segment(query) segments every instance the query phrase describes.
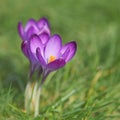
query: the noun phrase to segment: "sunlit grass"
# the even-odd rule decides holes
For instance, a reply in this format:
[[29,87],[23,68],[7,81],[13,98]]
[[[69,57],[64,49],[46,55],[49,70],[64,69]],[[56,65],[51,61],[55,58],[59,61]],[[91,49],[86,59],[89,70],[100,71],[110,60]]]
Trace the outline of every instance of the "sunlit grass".
[[[119,120],[120,116],[120,79],[119,81],[120,75],[120,33],[119,35],[120,27],[120,9],[119,7],[120,1],[116,0],[110,0],[112,1],[104,0],[99,1],[97,0],[75,0],[77,1],[71,0],[67,1],[63,0],[58,1],[54,0],[49,1],[49,0],[40,1],[38,0],[34,1],[30,0],[22,1],[12,0],[1,0],[0,3],[0,120],[63,120]],[[24,91],[27,80],[27,77],[29,69],[29,63],[25,57],[22,53],[20,49],[21,40],[20,39],[17,32],[17,24],[20,20],[25,24],[28,19],[32,17],[36,20],[43,16],[47,17],[51,25],[52,33],[58,33],[62,36],[64,44],[65,43],[71,40],[77,40],[78,49],[77,53],[73,60],[69,63],[62,69],[51,74],[47,79],[44,85],[41,97],[40,110],[40,114],[37,118],[33,118],[33,114],[29,115],[24,111]]]

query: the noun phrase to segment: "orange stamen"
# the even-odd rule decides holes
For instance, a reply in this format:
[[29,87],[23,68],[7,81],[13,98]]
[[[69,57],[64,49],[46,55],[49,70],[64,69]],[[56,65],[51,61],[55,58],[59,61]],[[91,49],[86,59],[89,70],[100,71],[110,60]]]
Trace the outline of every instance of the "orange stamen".
[[50,56],[49,61],[48,59],[48,63],[50,63],[54,61],[56,59],[55,56]]

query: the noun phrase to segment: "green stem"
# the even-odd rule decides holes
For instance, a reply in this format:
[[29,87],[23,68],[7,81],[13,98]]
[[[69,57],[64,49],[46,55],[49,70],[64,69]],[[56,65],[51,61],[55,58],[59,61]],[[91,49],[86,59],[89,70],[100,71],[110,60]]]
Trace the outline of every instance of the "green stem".
[[42,87],[42,85],[38,88],[35,101],[35,110],[34,117],[38,116],[39,114],[39,110],[40,98]]
[[45,76],[44,74],[41,82],[38,86],[38,88],[36,94],[37,92],[35,102],[35,108],[34,117],[38,116],[39,114],[39,109],[40,101],[40,97],[42,89],[42,86],[44,82],[45,81],[47,76],[48,76],[49,73],[48,72]]
[[[30,113],[34,111],[35,111],[35,102],[37,93],[38,85],[38,83],[39,85],[38,80],[34,82],[32,79],[32,76],[33,72],[31,69],[30,72],[28,76],[29,79],[28,80],[25,91],[25,108],[26,112]],[[42,69],[39,69],[37,78],[40,77],[41,73],[42,73]]]
[[49,73],[47,71],[47,74],[44,74],[42,77],[42,79],[40,83],[38,80],[33,83],[33,82],[30,78],[29,80],[26,87],[25,92],[25,110],[29,113],[34,112],[34,115],[35,117],[39,115],[39,110],[40,98],[42,87],[43,84],[45,80]]
[[32,82],[30,81],[28,81],[25,91],[25,110],[28,112],[30,112],[30,104],[29,106],[31,97],[32,93],[32,90],[31,85],[32,87]]

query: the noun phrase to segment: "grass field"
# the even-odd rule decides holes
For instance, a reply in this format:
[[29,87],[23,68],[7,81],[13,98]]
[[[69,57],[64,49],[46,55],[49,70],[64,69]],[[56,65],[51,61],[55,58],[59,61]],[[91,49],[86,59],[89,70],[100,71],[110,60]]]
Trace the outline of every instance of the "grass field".
[[[120,120],[120,1],[118,0],[50,0],[0,0],[0,120]],[[29,18],[33,18],[37,20],[42,17],[46,17],[49,21],[51,26],[52,34],[56,33],[60,34],[63,40],[63,43],[65,43],[72,40],[76,40],[78,48],[77,53],[72,61],[71,61],[63,68],[51,74],[47,79],[44,85],[41,97],[40,108],[40,114],[37,118],[33,118],[33,114],[29,115],[24,112],[24,90],[28,79],[29,63],[25,56],[22,54],[20,46],[21,44],[21,40],[18,34],[17,29],[17,25],[19,21],[23,21],[24,26]]]

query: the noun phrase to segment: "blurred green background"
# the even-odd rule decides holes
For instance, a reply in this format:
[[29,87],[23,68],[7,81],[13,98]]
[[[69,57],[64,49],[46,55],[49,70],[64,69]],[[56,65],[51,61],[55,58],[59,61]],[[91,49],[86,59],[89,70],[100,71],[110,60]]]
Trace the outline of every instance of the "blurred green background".
[[27,80],[27,77],[29,69],[29,63],[21,51],[21,40],[18,34],[17,29],[17,25],[20,20],[24,25],[25,25],[29,18],[33,18],[37,20],[42,17],[46,17],[50,23],[52,34],[57,33],[61,35],[64,44],[72,40],[76,40],[78,47],[77,53],[73,60],[68,63],[65,67],[54,73],[49,76],[44,85],[43,90],[41,97],[40,110],[40,115],[35,120],[39,119],[44,120],[105,120],[120,120],[120,1],[118,0],[58,0],[60,1],[52,0],[0,0],[0,120],[33,120],[33,116],[27,114],[23,112],[24,106],[24,91]]

